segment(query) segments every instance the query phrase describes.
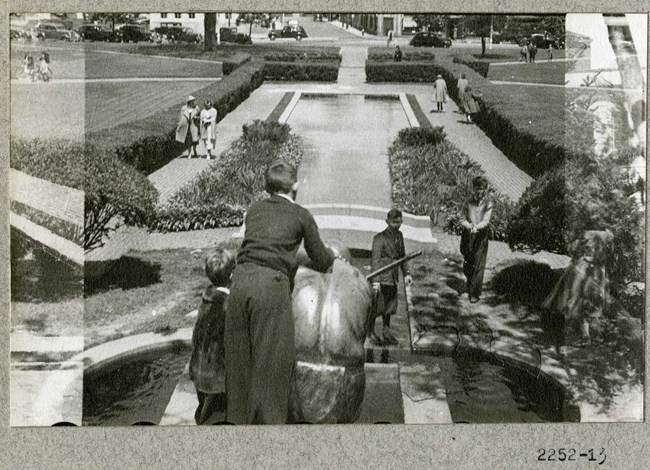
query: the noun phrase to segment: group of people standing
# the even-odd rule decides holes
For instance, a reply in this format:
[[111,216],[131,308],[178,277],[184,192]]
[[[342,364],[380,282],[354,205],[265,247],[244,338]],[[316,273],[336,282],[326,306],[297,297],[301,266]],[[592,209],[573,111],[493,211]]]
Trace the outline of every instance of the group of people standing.
[[53,74],[49,64],[50,64],[50,57],[48,52],[42,52],[38,58],[38,63],[35,62],[34,57],[30,54],[25,54],[23,61],[23,65],[22,69],[23,75],[33,82],[39,80],[48,81],[52,78]]
[[188,158],[199,157],[197,149],[200,140],[202,140],[207,153],[207,159],[210,160],[213,155],[212,153],[215,148],[216,138],[217,111],[214,107],[210,99],[206,100],[204,104],[204,109],[200,110],[195,97],[190,95],[187,100],[186,104],[181,108],[179,121],[176,130],[176,141],[183,144]]

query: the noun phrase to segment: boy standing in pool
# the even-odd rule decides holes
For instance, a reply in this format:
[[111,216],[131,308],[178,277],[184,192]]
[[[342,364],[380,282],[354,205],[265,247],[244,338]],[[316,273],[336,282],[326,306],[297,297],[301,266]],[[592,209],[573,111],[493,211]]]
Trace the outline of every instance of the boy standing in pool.
[[[397,310],[397,286],[399,279],[398,266],[390,271],[383,274],[373,280],[373,287],[377,300],[374,304],[379,307],[369,318],[367,334],[371,341],[379,345],[399,344],[390,329],[390,318]],[[405,256],[405,250],[403,236],[400,229],[403,220],[401,211],[392,208],[388,213],[386,221],[388,228],[374,236],[372,247],[372,264],[373,272]],[[406,286],[412,285],[412,278],[408,270],[407,263],[402,263],[401,268]],[[382,316],[383,332],[381,337],[374,332],[376,316]]]
[[224,350],[225,303],[229,293],[228,287],[236,261],[236,254],[229,250],[216,250],[208,255],[205,264],[205,271],[211,283],[202,294],[202,299],[192,337],[192,343],[193,349],[190,362],[190,377],[196,388],[199,405],[195,413],[196,424],[211,424],[225,420],[226,405],[225,384]]

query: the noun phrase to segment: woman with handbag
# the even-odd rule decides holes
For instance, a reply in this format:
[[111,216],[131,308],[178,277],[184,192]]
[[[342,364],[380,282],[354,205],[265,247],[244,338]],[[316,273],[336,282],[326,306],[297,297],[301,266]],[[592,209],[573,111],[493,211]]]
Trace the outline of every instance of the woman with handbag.
[[488,191],[489,184],[486,178],[482,176],[475,176],[472,181],[472,192],[464,205],[461,223],[462,230],[460,251],[464,258],[463,270],[467,280],[467,289],[470,302],[474,303],[478,301],[482,292],[482,287],[488,248],[489,225],[493,209],[493,203]]
[[197,145],[199,141],[199,110],[194,97],[190,95],[187,100],[187,103],[181,109],[179,122],[176,131],[176,141],[184,144],[189,158],[193,155],[198,157],[197,149]]

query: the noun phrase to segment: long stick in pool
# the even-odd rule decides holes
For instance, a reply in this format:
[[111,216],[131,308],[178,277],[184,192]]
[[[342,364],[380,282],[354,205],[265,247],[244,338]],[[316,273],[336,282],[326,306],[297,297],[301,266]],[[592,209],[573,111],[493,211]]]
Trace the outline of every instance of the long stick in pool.
[[420,249],[419,251],[413,252],[371,273],[366,276],[366,280],[370,281],[374,278],[412,259],[421,255],[422,255],[422,251]]

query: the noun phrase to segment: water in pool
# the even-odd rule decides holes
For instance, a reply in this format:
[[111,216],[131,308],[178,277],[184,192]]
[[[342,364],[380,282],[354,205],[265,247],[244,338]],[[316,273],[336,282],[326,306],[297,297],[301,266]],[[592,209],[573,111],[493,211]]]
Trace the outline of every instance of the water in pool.
[[[492,423],[577,421],[577,417],[566,405],[565,393],[558,385],[501,363],[493,356],[463,355],[437,356],[420,353],[415,354],[408,350],[387,350],[377,349],[368,351],[366,362],[397,364],[404,366],[419,364],[428,364],[440,368],[447,400],[453,421],[457,423]],[[116,369],[109,367],[84,375],[84,424],[108,426],[115,425],[129,425],[141,421],[148,421],[157,424],[160,420],[191,353],[187,347],[177,347],[169,350],[143,354]],[[351,261],[365,273],[370,269],[368,258],[362,257]],[[392,406],[395,400],[388,397],[385,406]]]
[[[399,99],[379,99],[367,98],[361,95],[317,96],[303,95],[292,112],[288,122],[294,132],[301,136],[310,148],[300,165],[299,176],[302,182],[297,201],[302,204],[330,203],[357,204],[362,201],[369,206],[390,207],[390,184],[386,170],[388,162],[387,149],[400,130],[409,126],[406,114]],[[359,187],[357,174],[363,174],[368,185]]]

